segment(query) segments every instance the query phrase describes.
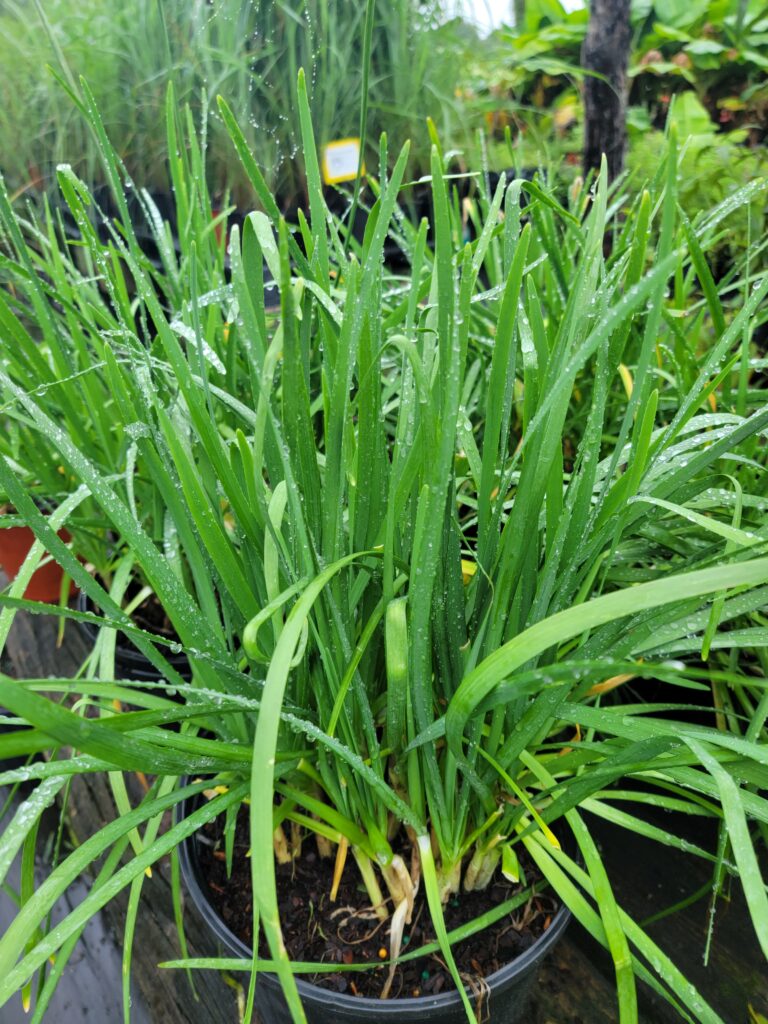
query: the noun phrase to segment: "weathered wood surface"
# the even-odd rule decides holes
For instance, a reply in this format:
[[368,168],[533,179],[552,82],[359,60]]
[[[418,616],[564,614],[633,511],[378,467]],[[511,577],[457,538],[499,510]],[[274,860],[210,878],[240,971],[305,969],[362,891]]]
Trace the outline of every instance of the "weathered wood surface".
[[[161,863],[145,881],[133,952],[132,979],[135,1000],[148,1009],[152,1024],[189,1024],[198,1020],[218,1024],[233,1024],[237,1019],[234,1009],[233,993],[217,972],[197,972],[194,981],[200,1001],[195,1000],[184,972],[159,969],[157,963],[178,958],[180,953],[174,918],[168,861]],[[73,832],[80,840],[94,833],[103,823],[116,817],[110,790],[102,776],[83,776],[73,785],[69,818]],[[185,926],[190,956],[204,956],[215,952],[204,925],[192,906],[186,906]],[[122,934],[127,896],[127,890],[101,912],[109,929],[117,938]]]
[[[199,1001],[194,999],[184,973],[158,969],[157,963],[179,956],[167,864],[159,864],[145,884],[132,958],[134,1024],[237,1024],[237,994],[215,971],[196,974]],[[707,970],[701,964],[707,918],[706,900],[649,927],[650,934],[691,979],[728,1024],[748,1024],[748,1004],[768,1015],[768,975],[739,891],[733,898],[718,914],[710,966]],[[614,1024],[618,1020],[610,960],[578,926],[573,925],[542,969],[535,987],[526,1024]],[[606,823],[590,821],[604,854],[620,902],[638,921],[696,891],[708,878],[707,865],[647,840],[632,838]],[[126,893],[103,909],[98,926],[103,937],[96,946],[85,944],[68,969],[67,1010],[50,1018],[73,1024],[88,1020],[120,1020],[119,972]],[[56,648],[56,620],[18,615],[3,660],[3,670],[19,676],[71,675],[87,651],[77,630],[68,625],[63,646]],[[72,832],[80,841],[115,816],[112,798],[104,778],[89,775],[74,783],[69,807]],[[215,951],[208,933],[189,900],[185,908],[185,923],[191,955],[207,955]],[[107,979],[112,991],[104,996],[105,1011],[84,1007],[79,1016],[75,1008],[80,977],[86,992],[92,976]],[[681,1018],[648,991],[640,991],[641,1020],[647,1024],[669,1024]],[[679,831],[689,823],[670,818],[663,823]],[[8,1006],[0,1017],[4,1024],[16,1024],[22,1017],[7,1016]]]
[[[184,972],[158,969],[158,963],[180,957],[174,917],[167,859],[144,882],[142,905],[134,941],[132,971],[132,1018],[135,1024],[234,1024],[238,1021],[236,994],[216,972],[200,972],[194,976],[199,1000],[195,1000]],[[104,908],[100,915],[98,944],[85,944],[72,961],[62,986],[64,994],[49,1018],[65,1024],[122,1020],[121,967],[122,937],[127,899],[127,890]],[[59,648],[56,643],[57,620],[38,616],[17,615],[4,655],[3,670],[19,677],[67,676],[75,673],[87,654],[87,646],[73,622],[67,623],[64,642]],[[80,843],[116,814],[110,790],[104,777],[91,774],[74,780],[68,807],[69,823],[73,835]],[[192,905],[185,907],[185,928],[191,957],[215,953],[207,931]],[[91,974],[102,978],[113,990],[103,998],[103,1005],[89,1006],[84,998],[95,999]],[[18,1017],[6,1016],[14,1011],[5,1007],[0,1013],[1,1024],[16,1024],[25,1019],[18,1004]],[[0,916],[0,932],[7,923],[10,908],[6,906]],[[82,988],[83,1002],[78,1005],[78,990]]]

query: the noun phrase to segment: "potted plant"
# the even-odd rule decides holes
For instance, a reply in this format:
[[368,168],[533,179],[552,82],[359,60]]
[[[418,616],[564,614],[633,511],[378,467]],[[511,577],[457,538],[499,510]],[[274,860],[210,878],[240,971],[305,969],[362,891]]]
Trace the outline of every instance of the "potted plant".
[[[23,565],[35,541],[35,536],[30,528],[15,518],[12,508],[0,508],[0,568],[9,582],[13,582]],[[50,603],[57,603],[66,598],[69,588],[64,582],[64,575],[60,566],[54,560],[49,560],[34,571],[22,595],[29,600]],[[71,537],[65,529],[58,532],[62,540],[68,541]]]
[[[4,253],[27,273],[0,274],[0,317],[8,342],[4,352],[10,386],[35,391],[39,406],[78,442],[85,453],[106,472],[125,476],[134,508],[157,543],[173,558],[173,546],[165,532],[164,506],[153,485],[152,472],[136,466],[135,424],[114,416],[114,397],[105,368],[103,341],[129,321],[139,343],[145,313],[126,266],[117,257],[107,284],[94,271],[90,243],[100,240],[98,251],[110,251],[115,216],[129,225],[132,250],[157,295],[177,311],[172,327],[182,334],[192,332],[192,289],[205,296],[226,285],[225,246],[212,230],[211,198],[198,179],[191,190],[192,176],[199,170],[200,142],[190,122],[177,107],[172,86],[167,91],[167,137],[173,152],[168,190],[175,193],[174,208],[164,220],[150,193],[108,195],[103,188],[90,190],[63,166],[59,168],[60,198],[66,218],[46,207],[40,220],[16,216],[4,184],[0,185],[0,222],[4,235]],[[67,540],[105,589],[122,605],[125,595],[141,626],[155,628],[172,643],[175,637],[151,590],[121,547],[120,537],[83,492],[59,537]],[[54,447],[8,407],[4,408],[0,446],[15,473],[26,480],[42,510],[57,508],[77,482],[66,472]],[[0,505],[0,566],[12,581],[35,538],[10,502]],[[61,567],[51,558],[33,576],[24,596],[31,600],[58,602],[75,593],[68,583],[64,592]],[[116,646],[116,671],[121,675],[157,677],[157,669],[123,636]],[[77,598],[83,632],[95,644],[94,663],[101,658],[98,610],[82,591]],[[208,356],[220,367],[219,351],[227,332],[228,308],[217,309],[206,323],[208,334],[218,333],[219,340]],[[47,282],[52,282],[64,310],[59,316],[48,308]],[[195,279],[178,273],[194,247]],[[169,220],[187,225],[174,247]],[[185,673],[186,657],[172,654],[171,661]],[[73,230],[83,245],[69,245]],[[71,100],[82,109],[83,103],[73,91]]]
[[[636,1020],[638,976],[697,1021],[720,1020],[640,927],[618,905],[585,816],[597,812],[650,835],[641,815],[614,808],[613,783],[669,809],[697,808],[719,820],[732,858],[719,857],[720,871],[740,875],[760,941],[765,943],[765,893],[747,823],[766,814],[765,798],[744,785],[763,764],[760,714],[742,732],[687,723],[668,699],[651,704],[621,700],[628,681],[690,681],[686,655],[722,644],[732,653],[731,677],[749,684],[745,659],[758,642],[768,574],[758,441],[768,422],[761,397],[747,387],[744,412],[713,411],[708,402],[734,368],[731,355],[768,289],[763,279],[735,311],[705,286],[710,344],[685,354],[696,374],[683,395],[656,366],[679,341],[673,316],[664,317],[667,279],[694,273],[706,284],[706,228],[676,227],[676,155],[672,136],[659,202],[660,236],[651,266],[646,253],[655,203],[647,193],[636,197],[611,255],[603,253],[609,199],[603,171],[594,198],[575,193],[569,210],[534,181],[523,224],[518,182],[485,198],[477,241],[462,247],[437,147],[431,153],[435,249],[426,247],[427,225],[399,233],[411,264],[407,281],[389,277],[380,260],[409,156],[404,147],[374,209],[362,245],[346,252],[323,201],[303,75],[297,88],[311,210],[291,234],[226,104],[220,111],[265,213],[254,213],[230,239],[232,318],[223,372],[204,355],[218,340],[216,317],[181,335],[149,282],[129,233],[113,241],[145,304],[150,348],[136,344],[135,324],[124,318],[117,340],[93,339],[105,364],[118,425],[133,425],[136,465],[151,475],[189,573],[181,576],[149,534],[124,478],[114,479],[0,366],[6,402],[42,436],[51,436],[62,461],[97,503],[172,621],[194,674],[187,684],[164,656],[168,642],[142,630],[55,537],[5,458],[0,459],[0,484],[37,535],[104,614],[105,626],[124,629],[164,677],[151,693],[113,680],[50,681],[51,699],[19,682],[0,677],[2,703],[73,756],[24,769],[41,783],[3,837],[6,851],[25,841],[45,800],[79,770],[141,771],[154,777],[149,792],[66,858],[23,907],[0,943],[0,1005],[58,952],[40,998],[47,999],[88,916],[128,884],[133,888],[127,936],[132,936],[146,868],[200,834],[225,869],[250,875],[250,957],[177,962],[175,966],[240,968],[252,974],[247,1013],[262,1004],[273,1019],[362,1020],[373,1012],[366,998],[334,994],[334,1012],[321,985],[329,964],[290,949],[292,910],[284,901],[293,870],[305,864],[329,886],[307,906],[328,913],[342,886],[357,900],[347,916],[370,915],[385,955],[334,965],[379,996],[393,995],[402,967],[412,961],[409,930],[428,921],[429,937],[414,956],[438,955],[455,993],[437,993],[431,1013],[506,1019],[494,972],[484,963],[465,986],[460,940],[493,923],[493,904],[453,925],[451,911],[503,879],[519,879],[530,898],[544,884],[613,955],[621,1019]],[[105,855],[87,900],[47,932],[45,916],[70,879]],[[414,993],[381,1001],[381,1017],[430,1019]],[[265,258],[280,282],[281,317],[267,319],[259,275]],[[102,704],[101,717],[88,717],[54,698],[62,688]],[[738,476],[733,488],[711,488],[712,474],[725,468]],[[543,936],[563,922],[561,910],[540,922]],[[116,164],[104,147],[115,190],[122,188]],[[177,820],[161,833],[161,815],[176,806]],[[88,103],[91,127],[103,139],[98,112]],[[184,695],[182,706],[163,696],[167,688]],[[115,715],[114,698],[136,708]],[[663,840],[684,847],[671,828]]]

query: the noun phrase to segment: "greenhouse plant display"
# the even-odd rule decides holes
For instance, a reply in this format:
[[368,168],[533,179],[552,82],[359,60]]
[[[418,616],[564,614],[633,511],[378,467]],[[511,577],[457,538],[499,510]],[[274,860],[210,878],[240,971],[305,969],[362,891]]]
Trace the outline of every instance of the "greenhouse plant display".
[[[303,66],[313,82],[312,113],[319,145],[357,134],[363,71],[363,30],[367,4],[351,7],[342,0],[248,0],[217,0],[215,4],[170,0],[131,0],[127,3],[101,0],[9,0],[0,12],[0,61],[7,72],[0,86],[0,133],[18,141],[4,152],[0,165],[12,192],[56,194],[56,164],[68,160],[91,187],[106,185],[97,144],[55,79],[60,77],[76,92],[79,73],[87,77],[116,150],[134,180],[172,207],[174,198],[166,193],[165,141],[157,128],[162,119],[167,82],[173,80],[180,101],[191,105],[211,143],[207,171],[210,188],[218,203],[247,201],[250,184],[237,163],[230,159],[226,134],[214,101],[219,92],[227,96],[253,149],[258,152],[268,181],[283,210],[304,201],[306,184],[296,155],[301,138],[293,95],[298,67]],[[409,0],[379,0],[374,5],[369,67],[372,140],[385,128],[398,146],[411,135],[421,149],[414,162],[425,174],[429,169],[429,141],[422,128],[427,116],[458,141],[464,130],[462,112],[455,100],[456,57],[463,44],[461,22],[445,21],[442,0],[417,4]]]
[[[33,363],[3,351],[0,379],[2,419],[27,447],[0,452],[0,488],[39,540],[101,614],[61,606],[55,613],[104,627],[87,672],[77,679],[0,680],[0,701],[22,728],[0,738],[0,755],[47,755],[0,774],[2,784],[36,783],[0,837],[0,874],[20,849],[34,849],[39,814],[82,773],[108,772],[118,814],[62,860],[22,904],[0,942],[0,1005],[24,988],[40,1021],[87,920],[118,893],[129,888],[124,951],[124,1016],[129,1020],[131,951],[147,869],[170,854],[178,899],[180,848],[208,907],[225,916],[209,885],[214,870],[240,880],[228,900],[248,907],[236,955],[199,960],[181,953],[166,969],[243,971],[249,979],[245,1019],[260,1010],[267,1020],[510,1020],[502,985],[555,939],[569,914],[607,948],[613,960],[620,1020],[637,1021],[637,979],[665,997],[684,1019],[716,1024],[722,1020],[617,900],[587,818],[592,814],[711,862],[716,891],[728,877],[742,885],[758,941],[768,955],[768,901],[756,854],[768,813],[765,797],[764,607],[768,593],[765,457],[768,408],[756,381],[749,334],[768,292],[768,279],[749,272],[720,294],[705,256],[734,210],[766,191],[757,181],[692,223],[678,209],[675,129],[653,188],[632,198],[609,188],[605,165],[592,191],[572,188],[564,206],[542,180],[504,182],[477,201],[477,237],[467,244],[437,136],[431,148],[432,234],[397,215],[398,195],[407,182],[408,144],[391,162],[384,136],[373,205],[360,243],[330,214],[323,196],[306,81],[300,72],[296,97],[309,202],[290,229],[226,101],[218,110],[259,206],[226,239],[229,277],[205,207],[204,148],[180,146],[173,95],[168,100],[169,155],[177,192],[190,201],[188,244],[161,269],[148,264],[126,202],[126,177],[85,81],[74,95],[98,145],[119,217],[107,220],[108,241],[87,227],[98,213],[87,185],[65,166],[58,171],[63,196],[83,235],[79,264],[54,229],[42,249],[38,231],[0,194],[3,234],[2,281],[12,298],[7,322],[35,337]],[[96,576],[57,532],[87,502],[118,567]],[[644,803],[713,818],[721,839],[714,854],[643,820]],[[137,626],[123,600],[132,577],[154,594],[177,635],[172,639]],[[34,447],[68,482],[52,523],[35,505]],[[706,708],[725,687],[730,704],[722,726],[695,724],[664,688],[685,685]],[[114,642],[118,628],[150,659],[158,678],[133,682],[115,673]],[[323,945],[340,910],[364,928],[351,959],[331,962]],[[88,897],[55,925],[47,915],[71,882],[89,868],[94,874]],[[33,558],[1,600],[0,641],[17,609],[45,610],[21,597]],[[288,895],[294,878],[315,878],[301,920]],[[82,408],[85,382],[102,398],[74,431],[66,409]],[[381,260],[388,237],[402,249],[409,270],[395,274]],[[264,308],[264,264],[280,286],[279,315]],[[514,926],[520,959],[504,963],[499,935]],[[147,775],[149,789],[132,805],[125,776]],[[463,952],[477,935],[486,951],[479,971]],[[70,353],[53,389],[46,385],[58,350]],[[301,946],[310,913],[318,922],[317,945]],[[630,685],[658,687],[653,702],[634,699]],[[168,656],[184,652],[193,674],[187,680]],[[91,427],[106,408],[99,444]]]

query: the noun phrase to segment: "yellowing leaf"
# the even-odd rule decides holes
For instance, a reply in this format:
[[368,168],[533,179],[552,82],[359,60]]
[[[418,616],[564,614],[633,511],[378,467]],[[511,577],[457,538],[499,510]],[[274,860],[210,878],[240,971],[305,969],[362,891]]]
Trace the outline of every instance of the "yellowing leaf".
[[621,363],[619,365],[619,373],[621,378],[628,398],[631,398],[633,390],[633,380],[631,372],[625,364]]
[[501,870],[505,878],[514,883],[520,882],[520,874],[519,861],[516,853],[511,846],[507,845],[502,848],[502,861]]

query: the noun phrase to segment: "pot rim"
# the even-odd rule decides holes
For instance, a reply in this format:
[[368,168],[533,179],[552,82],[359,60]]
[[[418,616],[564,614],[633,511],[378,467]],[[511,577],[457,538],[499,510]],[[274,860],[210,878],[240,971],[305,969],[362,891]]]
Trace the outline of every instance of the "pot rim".
[[[408,1010],[409,1014],[419,1011],[446,1010],[460,1005],[461,997],[455,989],[437,995],[401,998],[385,1000],[330,991],[297,976],[295,980],[301,998],[324,1004],[329,1003],[339,1007],[381,1013],[384,1008]],[[244,959],[252,959],[253,950],[231,931],[204,891],[199,877],[201,872],[195,844],[197,833],[193,833],[182,840],[178,848],[181,874],[191,898],[206,923],[220,941],[235,955]],[[491,990],[508,987],[511,983],[527,974],[541,961],[560,938],[573,915],[562,901],[549,926],[529,948],[485,979]],[[174,817],[177,821],[185,816],[191,799],[187,798],[174,808]],[[271,985],[280,986],[274,972],[259,972],[259,977]],[[469,992],[470,1002],[475,998]]]

